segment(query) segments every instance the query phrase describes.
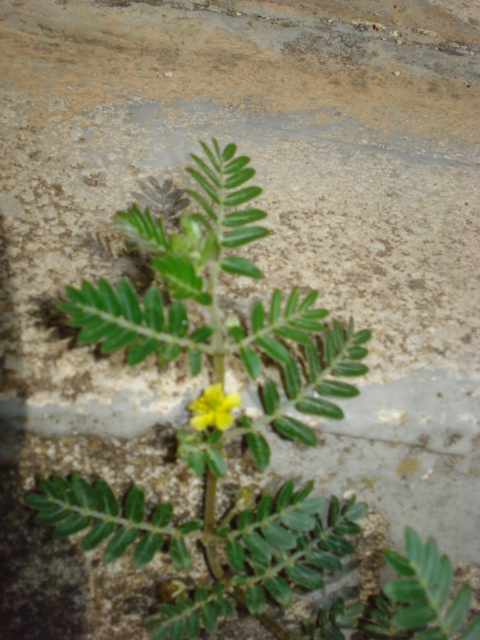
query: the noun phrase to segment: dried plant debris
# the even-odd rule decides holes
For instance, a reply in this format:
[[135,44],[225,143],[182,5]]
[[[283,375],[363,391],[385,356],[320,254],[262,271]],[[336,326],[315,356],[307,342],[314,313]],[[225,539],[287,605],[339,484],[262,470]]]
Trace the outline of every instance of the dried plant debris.
[[160,215],[167,220],[177,218],[178,214],[189,206],[190,200],[185,197],[185,192],[181,189],[175,187],[170,179],[165,180],[161,186],[159,182],[154,176],[149,176],[144,180],[138,180],[141,192],[133,191],[130,193],[135,199],[137,203],[149,209],[152,214]]

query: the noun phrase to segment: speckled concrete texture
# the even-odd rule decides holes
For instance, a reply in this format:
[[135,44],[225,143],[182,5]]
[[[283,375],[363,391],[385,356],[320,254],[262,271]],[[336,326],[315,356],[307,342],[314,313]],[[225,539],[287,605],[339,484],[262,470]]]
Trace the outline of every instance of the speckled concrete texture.
[[[318,491],[347,495],[354,490],[371,503],[391,526],[387,536],[400,545],[404,525],[414,523],[424,535],[434,534],[455,560],[479,563],[480,391],[479,271],[480,13],[475,1],[439,0],[303,1],[210,0],[139,3],[74,0],[6,1],[0,6],[1,135],[3,152],[0,158],[1,412],[5,425],[3,455],[11,460],[24,460],[22,486],[42,467],[45,444],[72,437],[140,437],[157,423],[185,421],[185,403],[207,383],[207,371],[192,381],[180,359],[164,371],[148,361],[132,370],[125,367],[122,354],[101,358],[93,347],[74,348],[73,334],[60,324],[55,305],[66,283],[125,276],[142,288],[150,277],[143,264],[129,256],[111,220],[114,212],[132,202],[140,181],[152,175],[170,191],[191,185],[184,169],[199,139],[235,140],[257,170],[256,183],[265,189],[256,203],[268,211],[269,240],[244,249],[267,276],[260,282],[224,279],[221,284],[224,311],[245,315],[254,299],[266,300],[274,287],[319,288],[322,304],[343,322],[353,313],[359,326],[372,328],[368,377],[362,382],[362,397],[345,403],[346,420],[339,424],[313,422],[322,446],[307,452],[272,438],[271,474],[317,480]],[[233,361],[226,383],[254,405],[257,397]],[[88,455],[84,452],[74,463],[89,470]],[[40,432],[40,439],[22,437],[22,430]]]

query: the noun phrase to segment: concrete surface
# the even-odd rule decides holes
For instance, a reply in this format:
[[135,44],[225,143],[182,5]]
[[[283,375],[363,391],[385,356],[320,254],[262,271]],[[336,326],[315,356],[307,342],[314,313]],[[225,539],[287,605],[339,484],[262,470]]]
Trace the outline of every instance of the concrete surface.
[[[272,438],[273,458],[270,472],[316,480],[321,491],[347,494],[353,490],[374,505],[391,524],[389,537],[400,546],[404,526],[411,523],[424,535],[433,534],[455,560],[480,563],[479,264],[480,13],[475,2],[413,0],[354,2],[219,0],[137,3],[71,0],[5,1],[0,7],[1,133],[4,152],[0,160],[0,209],[2,229],[2,398],[7,458],[18,454],[23,442],[11,437],[13,429],[59,434],[84,433],[136,436],[160,420],[184,419],[184,404],[206,384],[206,377],[188,381],[184,362],[159,371],[150,361],[130,371],[120,355],[95,359],[90,348],[71,349],[71,335],[60,331],[53,307],[65,284],[124,275],[141,284],[146,275],[125,254],[120,236],[110,223],[113,212],[131,202],[139,180],[150,175],[179,187],[187,185],[188,153],[197,151],[197,140],[215,136],[224,143],[235,140],[257,168],[256,182],[265,189],[257,204],[269,212],[270,241],[247,250],[267,276],[262,282],[238,280],[231,291],[223,283],[225,309],[245,313],[253,299],[265,297],[272,287],[319,287],[324,305],[343,321],[352,313],[361,327],[371,327],[374,336],[361,398],[346,404],[346,420],[341,424],[315,423],[323,445],[307,452]],[[234,366],[228,378],[229,389],[241,389],[246,399],[256,402]]]

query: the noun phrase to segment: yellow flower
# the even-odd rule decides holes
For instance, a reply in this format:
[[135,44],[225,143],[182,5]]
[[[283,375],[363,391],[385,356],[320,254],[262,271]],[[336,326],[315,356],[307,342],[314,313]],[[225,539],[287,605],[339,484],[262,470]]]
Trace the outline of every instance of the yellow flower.
[[237,393],[232,393],[225,396],[220,382],[209,386],[205,389],[202,395],[188,405],[188,409],[197,414],[191,418],[190,425],[195,429],[199,431],[203,431],[209,426],[215,426],[218,430],[223,431],[227,429],[232,423],[234,419],[231,413],[232,408],[241,406],[241,396]]

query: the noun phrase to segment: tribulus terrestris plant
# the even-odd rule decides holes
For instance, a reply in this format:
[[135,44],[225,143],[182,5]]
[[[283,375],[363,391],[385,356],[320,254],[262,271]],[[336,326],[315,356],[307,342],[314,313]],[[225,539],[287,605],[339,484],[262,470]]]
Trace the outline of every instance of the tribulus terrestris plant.
[[[40,478],[37,491],[26,496],[26,504],[37,511],[36,523],[54,526],[53,537],[64,537],[85,531],[79,547],[86,552],[104,543],[103,562],[112,562],[133,546],[133,561],[138,567],[147,564],[158,553],[168,553],[179,571],[188,572],[191,566],[191,543],[201,543],[211,582],[192,586],[182,583],[170,602],[159,603],[159,615],[146,623],[152,627],[151,640],[198,639],[202,627],[208,632],[216,631],[218,619],[245,608],[281,640],[292,636],[273,612],[275,607],[289,607],[295,589],[321,592],[314,612],[294,637],[299,640],[344,638],[342,630],[359,628],[369,637],[413,637],[417,640],[441,640],[454,637],[467,621],[471,589],[464,584],[450,602],[452,571],[448,557],[441,557],[433,539],[423,544],[414,530],[406,530],[406,558],[388,550],[386,560],[402,577],[390,583],[368,610],[357,602],[336,601],[329,607],[322,607],[321,591],[327,575],[341,571],[345,557],[355,553],[355,539],[362,533],[358,522],[368,513],[366,503],[314,495],[312,482],[297,488],[290,480],[273,496],[266,491],[256,500],[247,488],[240,489],[229,511],[216,521],[217,485],[228,466],[227,444],[241,438],[260,471],[268,466],[271,451],[264,433],[268,430],[312,448],[317,443],[314,431],[302,420],[302,413],[338,421],[344,415],[336,400],[356,397],[360,391],[346,380],[366,373],[364,344],[371,338],[368,329],[357,331],[352,318],[345,329],[337,320],[324,325],[328,310],[315,306],[319,291],[311,291],[302,296],[296,286],[284,296],[276,288],[267,305],[254,301],[249,319],[225,315],[219,305],[218,282],[221,274],[259,279],[263,275],[252,261],[236,252],[238,248],[266,237],[270,231],[257,224],[267,216],[263,210],[245,205],[262,193],[258,186],[244,186],[255,174],[246,156],[238,155],[235,143],[222,149],[214,138],[211,147],[202,142],[205,159],[191,155],[196,167],[186,169],[201,190],[185,190],[201,211],[182,213],[176,233],[167,234],[161,220],[134,205],[115,216],[132,246],[150,255],[153,272],[163,288],[153,283],[141,299],[125,278],[113,286],[101,278],[96,286],[84,281],[80,288],[66,287],[66,299],[57,306],[68,315],[71,326],[80,328],[79,344],[99,342],[102,354],[127,348],[126,361],[132,366],[154,355],[161,366],[186,355],[193,377],[206,365],[212,382],[188,407],[191,421],[177,432],[179,457],[195,475],[205,478],[204,519],[177,522],[171,502],[163,502],[146,518],[143,488],[132,486],[121,505],[104,479],[90,482],[80,476]],[[239,357],[248,377],[258,381],[263,414],[254,418],[247,414],[239,394],[224,389],[226,358]],[[479,639],[480,621],[477,617],[462,631],[461,640]],[[188,313],[195,302],[204,322],[192,328]]]

